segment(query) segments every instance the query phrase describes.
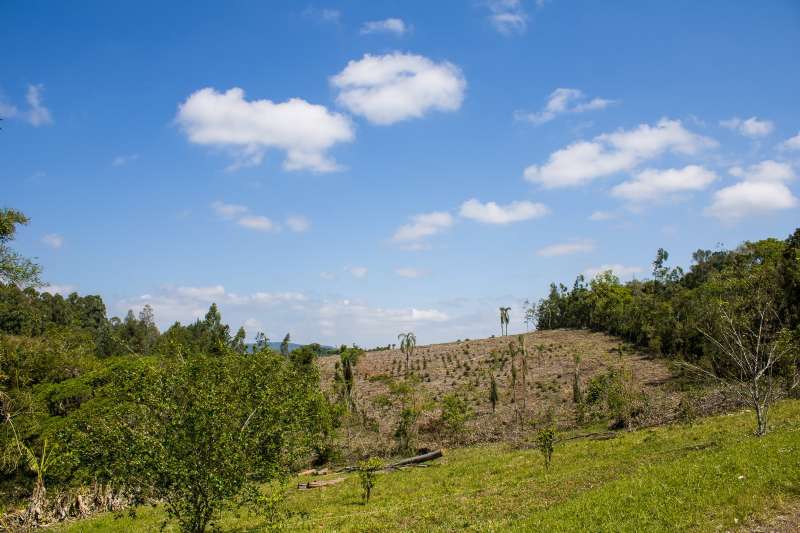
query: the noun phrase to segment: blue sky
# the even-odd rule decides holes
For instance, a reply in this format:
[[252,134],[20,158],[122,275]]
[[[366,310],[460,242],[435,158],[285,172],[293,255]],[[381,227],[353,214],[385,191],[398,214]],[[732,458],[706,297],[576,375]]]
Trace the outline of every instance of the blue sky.
[[415,330],[420,343],[487,336],[498,331],[497,307],[512,305],[512,331],[523,330],[521,301],[543,297],[550,281],[571,283],[576,274],[612,267],[624,278],[647,276],[656,248],[666,247],[674,264],[689,265],[694,249],[734,246],[744,240],[787,236],[800,222],[800,5],[796,2],[592,2],[492,0],[488,1],[299,3],[295,2],[2,2],[0,45],[0,179],[3,205],[23,210],[33,222],[19,232],[16,249],[39,260],[52,290],[101,294],[113,315],[151,303],[160,326],[192,320],[216,300],[230,324],[279,339],[288,331],[299,342],[387,344],[401,331]]

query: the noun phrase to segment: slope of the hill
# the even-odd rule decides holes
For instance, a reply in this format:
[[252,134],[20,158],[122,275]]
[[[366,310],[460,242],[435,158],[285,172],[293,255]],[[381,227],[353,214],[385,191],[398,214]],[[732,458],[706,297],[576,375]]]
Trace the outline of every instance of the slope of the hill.
[[[553,412],[561,426],[576,418],[572,398],[576,356],[580,356],[579,381],[584,389],[592,377],[612,369],[624,372],[636,388],[649,391],[651,398],[658,398],[658,416],[673,408],[678,400],[663,387],[672,375],[665,361],[647,355],[611,336],[584,330],[550,330],[517,335],[417,346],[409,363],[412,373],[420,378],[417,388],[424,397],[425,408],[420,421],[419,447],[503,440],[509,436],[509,429],[518,427],[514,420],[535,421],[549,411]],[[391,439],[402,404],[392,386],[405,380],[405,355],[398,350],[366,352],[356,366],[355,401],[376,432],[354,427],[348,438],[350,448],[361,446],[362,455],[374,454],[392,447]],[[466,429],[457,441],[442,439],[429,429],[435,429],[442,399],[449,393],[457,393],[469,406],[470,414]],[[332,387],[337,357],[319,359],[323,387]],[[499,399],[494,413],[489,399],[492,375],[497,384]],[[515,350],[516,379],[513,375],[510,350]]]
[[[800,401],[785,401],[773,407],[771,432],[765,437],[753,437],[754,413],[745,411],[701,419],[692,425],[676,424],[617,434],[617,438],[599,441],[576,439],[557,443],[550,470],[545,470],[540,453],[534,449],[515,449],[503,443],[444,451],[446,456],[427,467],[380,474],[370,502],[362,505],[357,474],[334,474],[328,477],[346,477],[344,482],[327,488],[304,491],[289,488],[285,506],[295,514],[284,525],[286,530],[299,531],[661,531],[789,531],[797,521],[800,479]],[[64,526],[64,531],[157,531],[164,516],[162,508],[141,507],[135,518],[106,515]],[[218,524],[224,531],[263,531],[263,519],[227,513]]]

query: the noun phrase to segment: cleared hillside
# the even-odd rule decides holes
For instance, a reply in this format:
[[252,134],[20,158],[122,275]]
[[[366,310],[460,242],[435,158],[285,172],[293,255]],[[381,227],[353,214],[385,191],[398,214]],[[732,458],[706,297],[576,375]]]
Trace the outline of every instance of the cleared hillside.
[[[584,388],[592,378],[611,369],[622,371],[629,375],[632,385],[643,390],[658,408],[641,415],[663,417],[677,405],[678,398],[665,387],[672,375],[665,361],[654,358],[608,335],[581,330],[549,330],[518,335],[417,346],[409,363],[412,373],[418,377],[418,387],[425,408],[420,421],[419,447],[428,447],[443,444],[463,444],[503,440],[525,428],[551,410],[562,427],[574,423],[573,382],[576,355],[580,357],[579,382]],[[349,443],[364,455],[385,452],[392,447],[391,437],[402,405],[394,391],[396,384],[405,380],[405,355],[398,350],[365,352],[356,368],[355,401],[375,432],[359,427],[351,428]],[[464,398],[471,411],[466,430],[456,437],[443,435],[437,425],[442,399],[453,392]],[[323,387],[332,388],[337,357],[320,358]],[[492,374],[497,384],[499,397],[495,413],[489,400]],[[510,350],[515,350],[516,381],[512,374]],[[520,337],[524,341],[525,351],[523,355]],[[527,371],[523,381],[523,360]]]

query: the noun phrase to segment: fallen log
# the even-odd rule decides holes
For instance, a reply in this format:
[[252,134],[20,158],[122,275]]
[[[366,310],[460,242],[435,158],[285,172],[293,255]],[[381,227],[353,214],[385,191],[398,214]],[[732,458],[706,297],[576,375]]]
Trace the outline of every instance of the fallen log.
[[441,450],[435,450],[435,451],[412,457],[401,460],[388,466],[388,468],[397,468],[403,466],[418,464],[433,460],[439,458],[443,455]]
[[333,485],[343,482],[346,478],[342,477],[328,480],[321,480],[311,481],[303,483],[299,483],[297,488],[300,490],[305,490]]

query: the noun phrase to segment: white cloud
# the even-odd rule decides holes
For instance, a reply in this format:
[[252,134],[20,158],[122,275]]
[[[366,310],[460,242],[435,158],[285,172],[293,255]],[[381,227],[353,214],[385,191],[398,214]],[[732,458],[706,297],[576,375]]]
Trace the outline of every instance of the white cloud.
[[721,220],[731,221],[752,215],[763,214],[773,211],[788,209],[798,207],[798,200],[783,183],[773,182],[744,181],[719,190],[714,193],[711,206],[707,209],[707,213]]
[[320,273],[320,276],[322,279],[330,281],[330,280],[334,280],[336,276],[333,273],[325,271]]
[[49,110],[43,104],[42,93],[45,87],[41,85],[29,85],[26,94],[26,99],[30,108],[27,114],[27,119],[30,124],[36,127],[43,125],[52,123],[52,118]]
[[29,108],[27,111],[21,111],[16,107],[12,105],[0,102],[0,117],[5,118],[18,118],[26,121],[34,127],[51,124],[53,121],[50,111],[44,106],[42,94],[45,87],[41,84],[37,85],[28,85],[26,93],[26,98]]
[[342,71],[331,78],[332,85],[340,91],[336,101],[351,112],[365,117],[374,124],[386,125],[413,118],[421,118],[430,111],[454,111],[459,109],[463,100],[466,83],[459,68],[448,62],[437,63],[423,56],[397,52],[376,57],[367,53],[361,60],[350,61]]
[[360,33],[362,34],[385,33],[392,33],[396,35],[402,35],[407,32],[409,28],[402,19],[396,18],[388,18],[383,20],[369,21],[366,22],[362,25]]
[[311,221],[307,218],[303,216],[298,215],[294,216],[291,216],[286,219],[286,224],[292,232],[304,232],[308,231],[311,227]]
[[566,113],[580,113],[592,110],[598,110],[603,109],[616,102],[613,100],[598,98],[587,100],[583,92],[577,89],[563,88],[558,88],[550,94],[548,101],[543,110],[533,113],[521,111],[517,111],[514,115],[517,120],[527,121],[536,124],[541,124],[553,120],[556,116]]
[[729,170],[732,175],[740,177],[742,181],[730,186],[722,188],[714,193],[711,205],[706,209],[706,213],[723,221],[730,222],[749,216],[762,214],[797,207],[800,203],[790,190],[783,182],[793,180],[796,176],[793,169],[790,165],[770,160],[766,160],[746,168],[734,167]]
[[746,169],[738,166],[729,169],[729,174],[746,179],[748,181],[768,181],[773,182],[788,181],[793,180],[796,176],[791,165],[771,160],[765,160],[761,162],[750,166]]
[[487,0],[486,4],[489,9],[490,13],[488,18],[495,30],[504,35],[516,34],[520,34],[524,33],[527,27],[528,16],[523,8],[520,0]]
[[247,215],[237,219],[237,224],[246,228],[266,232],[273,231],[277,229],[274,223],[268,217],[257,215]]
[[212,208],[218,216],[227,219],[231,219],[244,214],[250,210],[246,206],[235,204],[227,204],[220,201],[216,201],[211,204]]
[[620,278],[627,278],[632,277],[643,272],[643,268],[632,266],[627,266],[620,264],[603,264],[602,266],[588,268],[583,272],[588,278],[593,278],[599,274],[610,270],[617,276]]
[[401,277],[413,279],[415,278],[419,278],[425,275],[425,272],[421,270],[409,267],[402,267],[404,268],[399,268],[395,270],[396,274]]
[[410,242],[417,241],[436,234],[452,226],[453,224],[453,216],[446,212],[432,212],[428,213],[415,215],[411,217],[411,223],[402,226],[394,233],[393,240],[396,242]]
[[718,178],[716,173],[697,165],[689,165],[683,168],[662,170],[652,169],[646,169],[636,174],[633,180],[629,180],[612,187],[611,195],[633,202],[657,201],[671,194],[702,190]]
[[492,224],[505,224],[527,220],[541,217],[549,213],[550,210],[543,203],[535,203],[527,201],[515,201],[505,205],[499,205],[494,202],[488,202],[483,204],[476,199],[470,199],[462,204],[460,210],[460,215],[465,218],[471,219],[480,222]]
[[73,292],[75,292],[76,288],[74,285],[70,285],[48,284],[47,286],[37,289],[41,292],[45,292],[49,293],[53,295],[59,294],[63,296],[67,296]]
[[730,129],[750,138],[755,138],[767,136],[774,130],[774,124],[768,120],[759,120],[756,116],[745,119],[741,119],[737,117],[720,121],[720,126]]
[[62,235],[54,233],[50,233],[52,234],[47,234],[42,237],[42,242],[48,246],[54,249],[58,249],[62,247],[64,242],[64,239]]
[[286,155],[283,166],[286,170],[310,170],[320,172],[327,172],[339,169],[337,163],[326,154],[335,144],[352,141],[354,137],[353,127],[349,119],[343,115],[331,112],[323,106],[311,104],[299,98],[293,98],[283,103],[275,103],[269,100],[246,100],[243,89],[233,88],[221,94],[212,88],[204,88],[192,94],[180,105],[176,120],[192,143],[231,150],[237,160],[232,167],[260,164],[267,149],[276,149],[284,151]]
[[[266,216],[251,214],[250,210],[247,206],[236,204],[229,204],[219,201],[214,201],[211,206],[215,213],[220,217],[227,220],[234,220],[240,226],[250,229],[267,232],[281,230],[280,226]],[[286,224],[291,231],[296,232],[304,232],[309,230],[311,226],[311,221],[303,215],[293,215],[286,218]]]
[[[413,306],[386,306],[367,301],[338,297],[312,296],[297,292],[260,292],[251,291],[241,294],[230,293],[221,285],[211,284],[207,286],[167,286],[152,290],[149,294],[122,299],[109,306],[109,312],[123,317],[129,308],[138,313],[146,303],[154,308],[156,322],[162,330],[179,321],[185,324],[205,316],[212,301],[218,304],[223,320],[235,329],[244,323],[250,340],[260,330],[273,339],[280,339],[289,331],[292,339],[302,343],[315,342],[336,346],[355,342],[366,347],[396,342],[399,331],[414,331],[420,344],[451,341],[457,338],[482,338],[496,333],[496,309],[501,305],[510,305],[519,310],[522,302],[511,296],[421,302]],[[521,314],[513,314],[510,332],[524,331]]]
[[781,143],[778,147],[782,150],[800,150],[800,131],[798,134],[792,137]]
[[616,214],[606,211],[595,211],[589,216],[589,220],[594,221],[606,221],[611,219],[616,218]]
[[585,239],[584,240],[580,240],[550,245],[542,248],[537,251],[537,254],[544,257],[551,257],[591,252],[595,249],[595,245],[593,241]]
[[112,166],[119,167],[134,162],[139,158],[139,154],[130,154],[128,155],[124,155],[115,157],[112,161]]
[[664,119],[660,120],[654,127],[644,123],[631,130],[622,130],[597,136],[591,141],[578,141],[551,154],[547,162],[541,166],[531,165],[524,170],[524,177],[529,181],[540,184],[547,188],[579,186],[601,177],[632,170],[645,161],[653,159],[667,152],[694,155],[702,149],[718,145],[714,140],[690,132],[677,120]]
[[310,6],[303,11],[303,15],[314,19],[320,22],[327,23],[338,24],[341,19],[341,12],[335,9],[323,8],[321,9]]
[[361,266],[357,266],[353,267],[349,267],[347,270],[352,276],[356,278],[361,279],[366,277],[368,273],[368,268]]

